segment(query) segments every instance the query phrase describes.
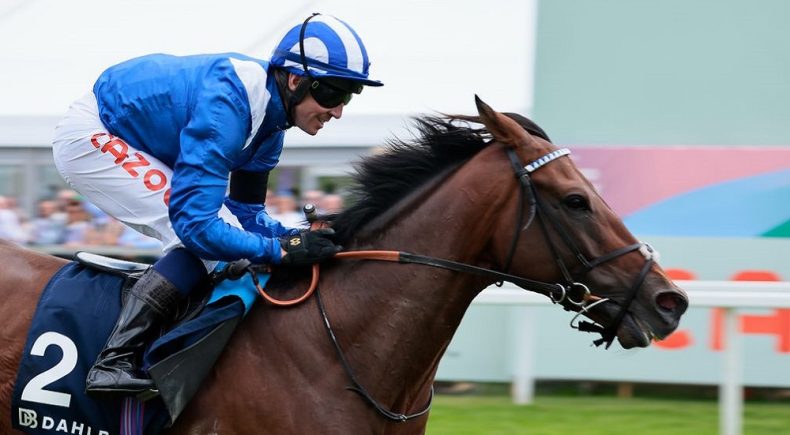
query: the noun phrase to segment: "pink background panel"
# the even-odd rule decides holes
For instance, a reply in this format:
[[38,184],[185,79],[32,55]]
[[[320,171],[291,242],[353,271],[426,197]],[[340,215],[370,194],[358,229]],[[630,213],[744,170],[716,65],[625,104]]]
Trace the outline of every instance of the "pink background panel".
[[716,146],[694,147],[679,146],[642,147],[571,146],[575,163],[594,184],[608,204],[619,214],[624,217],[647,206],[679,194],[721,182],[790,168],[790,147],[720,147]]

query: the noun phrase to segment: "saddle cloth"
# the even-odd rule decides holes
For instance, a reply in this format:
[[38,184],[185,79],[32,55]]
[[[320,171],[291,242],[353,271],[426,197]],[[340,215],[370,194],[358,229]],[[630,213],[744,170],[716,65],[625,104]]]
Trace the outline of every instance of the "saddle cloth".
[[[17,375],[12,401],[12,421],[14,428],[29,434],[129,435],[156,434],[173,422],[195,392],[244,314],[254,300],[251,280],[225,281],[218,286],[208,303],[198,315],[174,328],[151,344],[145,354],[144,362],[162,395],[144,402],[131,398],[112,400],[95,400],[84,394],[85,378],[113,328],[121,308],[122,289],[128,277],[96,270],[71,261],[54,275],[43,291],[30,328]],[[269,276],[258,276],[264,281]]]

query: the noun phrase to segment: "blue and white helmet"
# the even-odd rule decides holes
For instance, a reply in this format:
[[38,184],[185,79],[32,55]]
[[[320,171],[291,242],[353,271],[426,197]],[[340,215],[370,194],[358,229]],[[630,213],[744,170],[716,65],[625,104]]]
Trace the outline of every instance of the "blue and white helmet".
[[357,33],[346,23],[332,16],[318,14],[314,14],[302,23],[289,30],[273,51],[270,61],[271,65],[283,68],[292,73],[302,76],[307,75],[313,78],[330,77],[350,80],[371,86],[383,86],[382,82],[368,79],[369,61],[366,49]]

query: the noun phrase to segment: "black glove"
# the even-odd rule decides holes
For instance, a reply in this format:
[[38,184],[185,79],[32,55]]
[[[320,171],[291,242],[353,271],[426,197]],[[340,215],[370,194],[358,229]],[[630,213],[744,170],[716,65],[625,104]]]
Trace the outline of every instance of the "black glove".
[[337,245],[333,242],[335,231],[329,228],[325,228],[313,231],[304,231],[299,234],[280,238],[280,244],[287,254],[281,258],[281,264],[291,264],[296,265],[317,263],[330,258],[342,250],[341,246]]

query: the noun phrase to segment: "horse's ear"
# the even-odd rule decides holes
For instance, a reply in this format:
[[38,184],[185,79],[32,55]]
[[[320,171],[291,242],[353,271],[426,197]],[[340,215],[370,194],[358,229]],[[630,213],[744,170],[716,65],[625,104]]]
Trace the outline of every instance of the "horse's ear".
[[495,111],[475,94],[475,100],[479,115],[480,122],[484,124],[486,128],[493,136],[495,140],[515,148],[522,144],[529,143],[531,138],[524,128],[512,119],[500,113]]

